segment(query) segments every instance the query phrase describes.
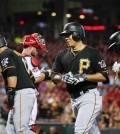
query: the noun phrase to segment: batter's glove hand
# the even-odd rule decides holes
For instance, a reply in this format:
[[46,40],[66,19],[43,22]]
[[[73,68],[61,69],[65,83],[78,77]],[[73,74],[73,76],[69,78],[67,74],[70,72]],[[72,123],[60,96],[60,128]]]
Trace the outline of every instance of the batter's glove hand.
[[61,81],[66,83],[69,84],[73,84],[74,83],[74,79],[72,73],[70,71],[69,73],[62,75],[61,76]]
[[8,106],[11,110],[13,108],[14,104],[15,91],[15,88],[8,87],[7,89],[8,101]]
[[86,80],[87,80],[86,74],[75,74],[73,77],[74,84],[73,82],[74,86],[75,85]]
[[120,70],[120,63],[115,62],[112,67],[112,69],[115,73],[116,72]]

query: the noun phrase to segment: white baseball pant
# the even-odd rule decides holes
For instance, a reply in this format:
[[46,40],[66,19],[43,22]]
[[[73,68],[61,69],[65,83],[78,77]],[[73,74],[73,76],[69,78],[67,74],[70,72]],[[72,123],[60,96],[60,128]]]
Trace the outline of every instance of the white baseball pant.
[[86,94],[83,94],[79,97],[75,99],[71,98],[72,109],[75,117],[76,118],[75,125],[75,134],[90,134],[90,129],[92,132],[92,134],[100,134],[100,132],[96,124],[95,126],[94,123],[96,121],[96,117],[97,117],[99,113],[102,108],[102,97],[97,89],[97,88],[93,89],[90,89],[89,92],[84,93]]
[[30,130],[29,124],[30,122],[30,118],[33,108],[36,98],[35,90],[31,88],[27,88],[25,89],[24,89],[16,91],[16,93],[14,103],[14,109],[10,110],[7,123],[6,128],[6,133],[9,134],[35,134],[34,132]]

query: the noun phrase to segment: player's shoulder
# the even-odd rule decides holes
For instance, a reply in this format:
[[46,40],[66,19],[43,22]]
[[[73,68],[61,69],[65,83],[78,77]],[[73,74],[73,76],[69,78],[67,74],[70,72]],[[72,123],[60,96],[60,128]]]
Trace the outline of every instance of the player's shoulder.
[[24,54],[21,55],[26,59],[28,64],[32,64],[32,66],[37,67],[39,66],[39,62],[38,59],[30,55]]
[[32,56],[25,53],[22,53],[21,56],[24,57],[32,57]]
[[90,46],[86,46],[86,50],[91,51],[93,53],[99,53],[99,51],[97,49]]
[[70,48],[66,48],[64,49],[59,51],[59,55],[60,53],[61,55],[67,53],[67,52],[71,52],[71,49]]
[[12,49],[8,48],[6,49],[2,52],[1,53],[1,54],[4,58],[4,55],[6,57],[14,53]]

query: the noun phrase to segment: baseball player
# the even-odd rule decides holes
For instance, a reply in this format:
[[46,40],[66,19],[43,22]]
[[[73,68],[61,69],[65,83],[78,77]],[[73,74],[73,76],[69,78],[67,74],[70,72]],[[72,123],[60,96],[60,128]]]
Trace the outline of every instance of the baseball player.
[[[110,44],[110,47],[109,45],[108,50],[114,52],[118,55],[120,55],[120,31],[118,31],[114,33],[110,36],[109,40]],[[116,80],[117,78],[120,79],[120,63],[119,63],[116,61],[113,66],[112,69],[116,74]]]
[[30,130],[29,126],[30,118],[32,111],[36,98],[34,83],[35,80],[32,73],[29,69],[26,63],[26,60],[17,52],[13,50],[8,48],[7,45],[5,38],[1,35],[0,36],[0,64],[1,72],[3,76],[4,79],[6,92],[8,96],[8,105],[10,109],[7,122],[6,129],[6,134],[35,134],[34,132]]
[[[34,33],[30,35],[25,35],[22,40],[23,47],[24,47],[22,52],[22,56],[26,59],[27,64],[29,68],[33,74],[35,78],[36,82],[35,80],[35,83],[38,83],[44,80],[49,80],[50,78],[50,70],[40,70],[39,67],[39,63],[38,59],[34,58],[37,56],[38,52],[39,49],[43,51],[47,51],[46,49],[46,45],[44,40],[41,35],[37,33]],[[36,98],[35,102],[32,112],[29,125],[31,126],[32,124],[32,127],[35,123],[37,114],[37,100]],[[36,95],[39,94],[36,89]]]
[[54,83],[63,82],[67,83],[67,90],[70,95],[70,96],[72,107],[73,112],[76,119],[75,124],[75,131],[74,129],[75,134],[100,134],[100,132],[97,126],[96,122],[96,118],[98,115],[102,107],[102,97],[98,91],[97,87],[97,83],[100,82],[108,82],[109,80],[107,74],[107,69],[106,65],[104,61],[101,57],[99,53],[96,49],[90,47],[85,44],[84,45],[85,33],[83,26],[78,23],[74,22],[70,22],[70,23],[65,24],[63,32],[59,35],[65,37],[65,40],[68,46],[69,47],[59,52],[56,57],[52,67],[52,72],[51,76]]

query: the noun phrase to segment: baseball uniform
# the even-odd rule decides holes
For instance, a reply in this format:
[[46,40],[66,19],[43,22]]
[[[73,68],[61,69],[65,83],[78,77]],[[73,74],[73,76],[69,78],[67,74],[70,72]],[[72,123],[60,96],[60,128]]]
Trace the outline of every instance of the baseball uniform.
[[[95,120],[99,113],[102,108],[102,97],[98,91],[97,86],[98,83],[96,82],[88,81],[86,80],[75,85],[69,84],[67,84],[67,91],[69,92],[71,101],[72,107],[73,112],[76,119],[75,124],[75,134],[86,134],[90,133],[90,128],[91,130],[93,126],[95,130],[93,134],[98,134],[100,133],[97,127],[97,125],[94,125]],[[100,73],[106,77],[107,77],[107,69],[106,65],[104,61],[97,50],[88,46],[87,45],[84,49],[75,53],[70,49],[72,48],[66,48],[66,49],[59,52],[55,59],[52,69],[52,79],[56,76],[54,75],[65,74],[71,72],[72,75],[79,74],[77,73],[84,74],[93,74]]]
[[5,86],[6,90],[8,87],[8,83],[7,78],[9,77],[16,76],[17,78],[17,82],[15,94],[14,103],[14,108],[10,110],[6,127],[6,133],[9,134],[35,134],[34,132],[30,130],[29,125],[31,113],[36,99],[36,97],[34,83],[35,80],[32,73],[29,69],[26,63],[26,60],[22,57],[17,52],[7,48],[7,49],[0,53],[0,64],[2,72],[1,72],[3,76],[5,82]]

